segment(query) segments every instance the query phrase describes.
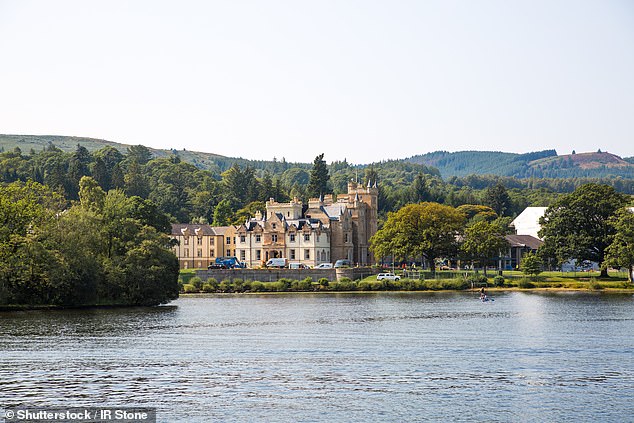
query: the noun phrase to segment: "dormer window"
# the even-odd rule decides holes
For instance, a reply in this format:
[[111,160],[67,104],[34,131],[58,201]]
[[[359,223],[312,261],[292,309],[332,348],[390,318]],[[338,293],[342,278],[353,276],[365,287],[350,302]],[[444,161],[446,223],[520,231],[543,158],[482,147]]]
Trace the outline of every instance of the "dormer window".
[[289,236],[290,242],[295,242],[295,234],[293,233],[292,232]]
[[276,223],[272,223],[272,229],[276,229]]
[[310,234],[304,234],[304,241],[310,241]]

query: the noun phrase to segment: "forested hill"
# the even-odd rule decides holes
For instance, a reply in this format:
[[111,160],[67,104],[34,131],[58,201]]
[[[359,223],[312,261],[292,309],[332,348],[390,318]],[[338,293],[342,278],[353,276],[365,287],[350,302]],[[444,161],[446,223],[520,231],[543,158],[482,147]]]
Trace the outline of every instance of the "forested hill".
[[[10,151],[17,147],[24,153],[28,155],[31,150],[38,152],[51,145],[67,153],[73,153],[79,144],[90,152],[94,152],[108,146],[113,147],[124,155],[132,145],[99,139],[84,137],[45,135],[14,135],[0,134],[0,151]],[[195,165],[198,169],[208,170],[215,174],[219,174],[229,169],[234,163],[243,167],[250,166],[256,169],[267,170],[275,173],[276,168],[285,164],[283,159],[278,166],[277,161],[253,160],[238,158],[233,158],[211,153],[170,149],[159,149],[147,147],[154,158],[169,157],[176,154],[183,161]],[[293,164],[294,167],[310,168],[312,164]],[[213,149],[213,145],[209,145],[210,149]]]
[[487,174],[520,178],[601,178],[619,176],[625,178],[634,178],[634,167],[632,158],[623,159],[613,154],[599,151],[595,153],[583,153],[558,156],[555,150],[542,151],[522,154],[499,152],[469,151],[453,152],[439,151],[411,157],[405,160],[414,163],[423,164],[437,168],[444,179],[454,176],[460,177],[475,174]]

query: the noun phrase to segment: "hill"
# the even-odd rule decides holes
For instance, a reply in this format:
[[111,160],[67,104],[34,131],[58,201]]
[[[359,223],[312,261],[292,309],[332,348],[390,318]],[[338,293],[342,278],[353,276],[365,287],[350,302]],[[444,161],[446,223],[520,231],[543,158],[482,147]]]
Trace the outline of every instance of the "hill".
[[[84,137],[47,135],[18,135],[0,134],[0,148],[7,152],[18,146],[25,154],[32,150],[39,152],[51,143],[64,152],[74,152],[78,144],[84,147],[91,153],[107,146],[113,147],[124,154],[131,145],[100,139]],[[241,166],[250,165],[257,169],[265,169],[274,165],[274,161],[262,161],[239,158],[232,158],[211,153],[199,152],[185,150],[165,149],[159,149],[148,147],[154,157],[158,158],[178,155],[182,161],[194,164],[198,168],[211,171],[218,174],[228,169],[235,163]],[[310,167],[309,163],[298,167]]]
[[454,152],[439,151],[411,157],[405,160],[414,163],[436,167],[444,178],[457,177],[462,177],[473,174],[487,174],[520,178],[598,178],[613,177],[634,178],[634,166],[631,159],[623,159],[616,155],[607,152],[583,153],[558,156],[555,150],[545,150],[537,152],[522,154],[499,152],[468,151]]

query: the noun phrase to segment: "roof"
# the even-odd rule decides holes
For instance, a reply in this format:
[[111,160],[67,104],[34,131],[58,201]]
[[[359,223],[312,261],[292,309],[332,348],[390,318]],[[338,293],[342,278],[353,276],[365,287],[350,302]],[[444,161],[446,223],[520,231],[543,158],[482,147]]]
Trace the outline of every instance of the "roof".
[[517,216],[511,223],[518,235],[531,235],[537,238],[540,229],[539,220],[545,213],[547,207],[528,207]]
[[215,235],[214,230],[210,225],[204,224],[172,224],[171,233],[172,236],[181,236],[185,230],[189,230],[192,235]]
[[537,250],[544,242],[537,238],[530,235],[506,235],[505,238],[509,243],[513,247],[527,247],[533,250]]

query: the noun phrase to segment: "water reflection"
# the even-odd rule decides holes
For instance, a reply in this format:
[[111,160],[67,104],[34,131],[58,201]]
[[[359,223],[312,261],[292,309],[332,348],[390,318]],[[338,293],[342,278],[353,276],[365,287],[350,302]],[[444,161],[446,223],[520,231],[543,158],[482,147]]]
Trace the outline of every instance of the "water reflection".
[[174,306],[154,308],[8,313],[0,314],[0,389],[4,406],[21,404],[72,405],[131,405],[159,407],[159,421],[412,421],[420,420],[555,421],[578,419],[586,421],[625,421],[634,411],[630,398],[634,392],[634,365],[630,354],[634,347],[633,296],[500,294],[494,302],[481,303],[476,295],[449,293],[372,293],[366,294],[213,296],[179,299]]

